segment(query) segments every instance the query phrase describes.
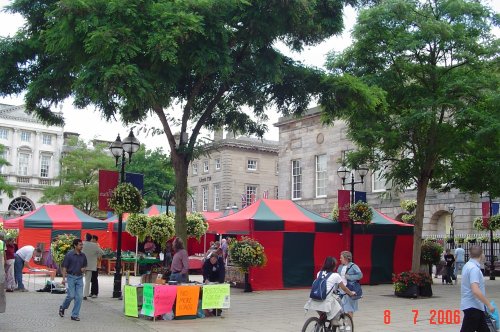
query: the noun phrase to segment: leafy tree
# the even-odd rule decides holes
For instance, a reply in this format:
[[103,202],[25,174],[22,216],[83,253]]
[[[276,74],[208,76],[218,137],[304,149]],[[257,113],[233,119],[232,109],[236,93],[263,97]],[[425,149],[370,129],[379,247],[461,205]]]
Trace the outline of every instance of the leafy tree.
[[[11,185],[9,185],[4,177],[0,176],[0,194],[5,192],[8,196],[9,197],[13,197],[13,193],[14,187]],[[10,163],[6,162],[8,161],[3,158],[3,153],[5,149],[5,147],[4,146],[0,144],[0,169],[4,166],[10,166]]]
[[89,148],[85,142],[73,136],[68,142],[68,152],[64,153],[61,159],[61,171],[59,177],[60,185],[56,187],[47,187],[40,201],[41,203],[54,202],[61,204],[71,204],[88,214],[95,216],[99,215],[98,204],[98,173],[99,169],[110,169],[114,168],[114,160],[107,152],[108,147],[103,144],[98,144],[93,148]]
[[[124,124],[142,120],[150,113],[156,114],[161,124],[158,128],[149,128],[155,133],[165,135],[176,177],[176,234],[186,240],[187,171],[194,154],[201,128],[213,130],[219,128],[262,136],[267,127],[262,124],[267,118],[266,108],[275,106],[283,115],[303,113],[320,89],[321,71],[303,66],[280,53],[273,45],[280,40],[295,51],[300,51],[305,45],[314,45],[342,30],[342,12],[344,4],[356,1],[330,0],[288,1],[276,0],[79,0],[39,0],[35,1],[13,0],[9,10],[26,18],[26,25],[13,37],[0,41],[0,94],[10,94],[25,91],[26,109],[51,122],[62,122],[50,109],[71,95],[77,107],[95,106],[109,120],[119,113]],[[246,105],[253,111],[253,117],[241,110]],[[174,136],[177,125],[180,132],[178,141]]]
[[165,204],[166,199],[165,195],[171,192],[175,186],[175,179],[173,169],[169,158],[164,154],[162,149],[147,150],[144,145],[133,155],[133,162],[127,165],[127,172],[144,174],[144,198],[147,202],[147,206],[154,204]]
[[460,154],[475,154],[467,146],[482,127],[486,117],[499,119],[498,103],[487,102],[498,96],[498,41],[491,33],[492,27],[498,25],[498,16],[478,1],[458,0],[390,0],[360,12],[353,34],[353,45],[341,54],[331,54],[328,65],[333,75],[328,80],[337,80],[336,88],[322,97],[326,121],[339,117],[345,119],[349,128],[349,136],[359,147],[359,151],[349,156],[352,164],[367,162],[375,169],[385,170],[386,178],[401,190],[416,185],[417,197],[412,267],[416,273],[420,268],[421,240],[426,194],[430,181],[444,183],[451,159]]

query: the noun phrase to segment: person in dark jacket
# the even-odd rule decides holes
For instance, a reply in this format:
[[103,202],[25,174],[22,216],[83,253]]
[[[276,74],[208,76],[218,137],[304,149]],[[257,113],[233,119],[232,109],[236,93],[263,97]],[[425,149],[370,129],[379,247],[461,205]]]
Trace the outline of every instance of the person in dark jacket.
[[225,279],[225,265],[222,257],[218,257],[217,253],[213,252],[210,256],[210,258],[205,261],[202,268],[203,272],[203,282],[205,283],[212,282],[216,282],[223,283]]

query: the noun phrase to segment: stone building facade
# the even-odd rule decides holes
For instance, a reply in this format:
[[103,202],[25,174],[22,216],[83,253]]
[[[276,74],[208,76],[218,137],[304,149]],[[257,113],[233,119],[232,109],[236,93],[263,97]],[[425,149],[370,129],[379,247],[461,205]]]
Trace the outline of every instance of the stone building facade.
[[60,171],[60,159],[63,143],[63,127],[55,126],[47,126],[33,116],[25,113],[24,106],[16,106],[0,104],[0,142],[4,147],[3,158],[9,162],[11,166],[3,166],[0,170],[1,175],[7,183],[15,187],[12,198],[8,197],[6,193],[0,193],[0,215],[11,215],[22,214],[34,210],[40,206],[39,200],[42,196],[45,187],[58,185],[57,178]]
[[278,142],[246,137],[236,137],[229,135],[224,139],[221,131],[215,133],[213,142],[204,148],[206,153],[191,162],[188,174],[188,185],[193,197],[187,201],[188,211],[217,211],[235,206],[239,208],[246,204],[250,204],[252,200],[264,197],[277,198],[278,192]]
[[[341,165],[341,161],[349,150],[355,149],[355,145],[347,138],[347,128],[344,122],[338,120],[331,126],[322,125],[320,119],[320,111],[318,107],[310,109],[302,118],[282,118],[275,124],[279,129],[279,198],[296,200],[299,204],[318,213],[330,213],[337,200],[337,190],[342,188],[342,181],[337,174],[337,170]],[[423,235],[444,235],[449,234],[452,220],[455,234],[477,233],[472,229],[472,222],[474,218],[481,215],[481,198],[476,195],[471,195],[455,191],[448,193],[439,193],[429,189],[426,201],[423,231]],[[386,189],[386,185],[379,172],[369,172],[365,178],[364,183],[355,185],[355,190],[367,192],[368,203],[394,219],[399,219],[404,212],[399,206],[401,199],[416,199],[416,189],[409,189],[404,193],[395,195]],[[356,182],[361,179],[356,175]],[[345,189],[352,189],[348,184]],[[450,207],[454,206],[453,212]]]

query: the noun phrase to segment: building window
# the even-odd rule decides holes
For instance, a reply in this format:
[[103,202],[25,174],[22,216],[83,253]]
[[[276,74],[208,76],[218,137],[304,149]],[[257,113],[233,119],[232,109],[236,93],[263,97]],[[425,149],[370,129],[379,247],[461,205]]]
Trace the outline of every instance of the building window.
[[7,165],[3,163],[6,163],[8,159],[8,151],[4,148],[6,150],[1,151],[0,154],[0,159],[2,159],[2,163],[0,165],[0,173],[4,174],[5,173],[7,172]]
[[209,171],[209,162],[210,161],[207,160],[203,161],[203,171],[204,173],[208,173]]
[[42,143],[46,145],[51,145],[52,143],[52,136],[48,134],[43,134],[42,139]]
[[302,181],[301,166],[301,161],[299,160],[292,160],[292,199],[301,199],[301,185]]
[[247,160],[247,170],[250,171],[256,171],[257,169],[257,160],[252,159],[248,159],[250,160]]
[[214,184],[214,211],[216,211],[220,210],[220,185],[218,184]]
[[216,158],[218,159],[215,159],[215,168],[216,170],[220,170],[221,169],[221,165],[220,158]]
[[324,153],[324,155],[317,155],[316,158],[316,197],[325,197],[326,195],[327,172],[327,157]]
[[30,154],[21,152],[18,156],[18,175],[25,176],[27,176],[29,171],[29,168]]
[[191,210],[192,212],[196,212],[197,210],[197,188],[191,188],[192,193],[191,198]]
[[384,176],[385,173],[384,170],[377,170],[372,173],[372,192],[382,192],[386,191],[386,187],[387,181]]
[[202,211],[208,211],[208,186],[203,186],[202,189]]
[[21,131],[21,141],[26,142],[30,142],[31,140],[31,133],[26,131]]
[[4,128],[0,128],[0,139],[4,139],[7,140],[8,138],[8,129]]
[[198,163],[193,163],[192,168],[192,173],[193,175],[197,175],[198,173]]
[[256,201],[257,197],[257,186],[255,185],[247,185],[245,191],[246,198],[246,202],[247,206],[250,205]]
[[278,174],[279,174],[279,163],[280,162],[276,161],[275,166],[275,173]]
[[48,178],[49,176],[49,172],[50,166],[51,156],[43,155],[41,156],[40,167],[40,177],[44,178]]

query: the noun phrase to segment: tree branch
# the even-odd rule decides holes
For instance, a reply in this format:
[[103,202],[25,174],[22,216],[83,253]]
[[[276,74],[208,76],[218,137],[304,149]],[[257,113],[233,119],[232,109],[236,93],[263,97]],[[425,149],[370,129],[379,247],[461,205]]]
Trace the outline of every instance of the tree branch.
[[167,119],[163,110],[161,106],[153,106],[153,110],[158,116],[165,132],[167,136],[168,141],[171,148],[171,151],[174,151],[176,147],[176,143]]

